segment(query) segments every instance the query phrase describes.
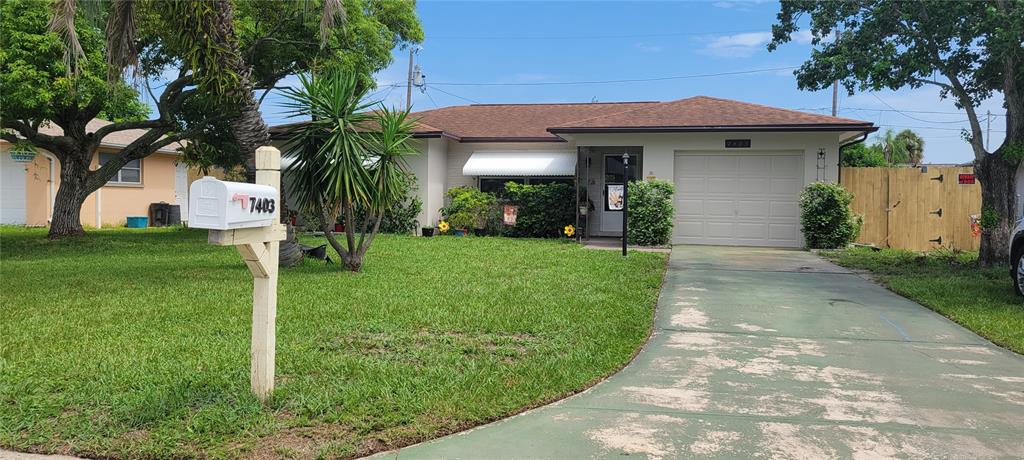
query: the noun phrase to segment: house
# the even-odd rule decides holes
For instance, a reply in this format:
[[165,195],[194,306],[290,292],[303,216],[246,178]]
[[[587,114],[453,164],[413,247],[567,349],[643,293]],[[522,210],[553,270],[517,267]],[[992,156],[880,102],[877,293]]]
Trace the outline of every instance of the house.
[[839,177],[839,148],[877,130],[870,122],[812,114],[712,97],[701,96],[666,102],[523,104],[477,104],[442,108],[415,113],[420,154],[408,161],[417,178],[424,209],[418,220],[425,225],[436,225],[447,189],[458,186],[474,186],[486,191],[496,191],[509,181],[524,183],[565,182],[579,187],[581,198],[593,202],[595,208],[579,219],[586,236],[621,236],[622,213],[607,204],[608,193],[625,182],[622,154],[630,153],[629,180],[660,179],[676,184],[676,218],[672,243],[790,247],[803,245],[799,222],[798,197],[803,185],[819,180],[836,181]]
[[[150,203],[164,202],[181,205],[182,216],[187,215],[187,167],[177,161],[179,156],[176,146],[168,146],[142,159],[128,163],[112,180],[85,199],[81,213],[82,224],[95,227],[125,225],[127,216],[148,216]],[[0,142],[0,223],[34,226],[47,226],[50,220],[55,196],[60,183],[60,163],[52,153],[39,148],[36,153],[19,150],[6,141]],[[105,137],[92,162],[92,169],[97,168],[107,155],[115,154],[143,134],[145,130],[133,129],[113,133]],[[42,133],[61,136],[62,128],[50,122],[39,129]],[[92,132],[111,122],[95,119],[88,123],[86,132]]]

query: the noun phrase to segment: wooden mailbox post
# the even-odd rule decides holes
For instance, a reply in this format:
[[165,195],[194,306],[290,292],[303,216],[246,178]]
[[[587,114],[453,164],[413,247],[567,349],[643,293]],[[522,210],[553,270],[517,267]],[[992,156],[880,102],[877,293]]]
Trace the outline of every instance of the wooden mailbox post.
[[275,328],[277,299],[279,241],[286,239],[286,227],[280,223],[280,175],[281,155],[277,148],[264,146],[256,150],[256,184],[224,182],[208,177],[195,181],[190,188],[189,226],[209,229],[208,243],[216,245],[235,246],[253,275],[253,296],[250,381],[252,392],[262,401],[267,401],[274,388],[275,350],[276,344]]

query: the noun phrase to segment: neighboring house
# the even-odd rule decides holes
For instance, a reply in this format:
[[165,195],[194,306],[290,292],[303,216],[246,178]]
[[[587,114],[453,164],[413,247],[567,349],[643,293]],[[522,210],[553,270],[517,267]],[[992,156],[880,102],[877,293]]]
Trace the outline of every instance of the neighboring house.
[[[182,217],[187,216],[187,167],[183,164],[178,164],[177,146],[168,146],[145,158],[128,163],[114,178],[87,198],[82,206],[81,217],[82,224],[95,227],[124,225],[128,216],[147,216],[150,203],[163,202],[181,205]],[[36,149],[37,153],[15,151],[12,144],[0,140],[0,223],[34,226],[47,226],[51,218],[54,200],[60,183],[60,163],[53,154],[43,149]],[[143,130],[136,129],[116,132],[105,137],[92,162],[92,168],[96,169],[106,156],[115,154],[143,134]],[[50,122],[39,129],[42,133],[61,136],[62,128]],[[94,119],[87,124],[87,132],[92,132],[110,122]]]
[[[577,103],[551,104],[478,104],[448,107],[416,113],[421,156],[409,158],[410,167],[416,175],[424,209],[418,220],[425,225],[436,225],[447,189],[457,186],[475,186],[487,191],[496,191],[509,181],[524,183],[566,182],[577,186],[595,206],[584,221],[587,236],[620,236],[622,213],[605,208],[607,186],[625,182],[621,153],[630,152],[630,180],[658,178],[676,184],[676,218],[673,243],[795,247],[803,246],[799,222],[798,198],[803,185],[817,180],[838,181],[839,147],[878,129],[869,122],[818,115],[717,98],[700,96],[668,102]],[[280,135],[282,126],[272,131]]]

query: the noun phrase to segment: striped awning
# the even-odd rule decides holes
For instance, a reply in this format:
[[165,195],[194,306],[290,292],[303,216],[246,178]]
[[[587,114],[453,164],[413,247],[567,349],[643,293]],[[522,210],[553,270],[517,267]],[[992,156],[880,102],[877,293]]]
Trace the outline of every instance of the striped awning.
[[575,175],[576,161],[576,154],[571,152],[508,152],[487,151],[473,153],[463,167],[463,174],[467,176],[571,176]]

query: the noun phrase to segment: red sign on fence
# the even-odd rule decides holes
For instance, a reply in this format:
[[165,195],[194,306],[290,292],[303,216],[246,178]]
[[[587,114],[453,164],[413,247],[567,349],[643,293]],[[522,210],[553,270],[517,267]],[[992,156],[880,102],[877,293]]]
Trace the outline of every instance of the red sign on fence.
[[963,185],[972,185],[976,183],[976,179],[974,173],[959,173],[958,176],[958,184]]

